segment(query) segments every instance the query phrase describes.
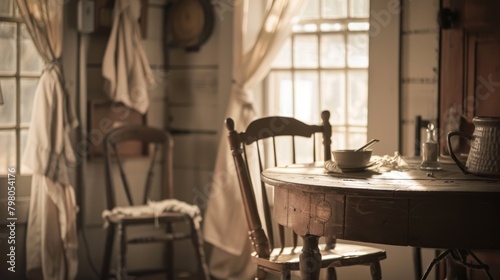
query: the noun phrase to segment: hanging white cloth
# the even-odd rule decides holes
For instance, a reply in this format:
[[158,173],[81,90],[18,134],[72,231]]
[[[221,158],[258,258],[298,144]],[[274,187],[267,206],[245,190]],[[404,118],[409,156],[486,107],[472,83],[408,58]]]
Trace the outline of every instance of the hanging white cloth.
[[146,113],[149,107],[149,99],[148,90],[152,88],[155,84],[155,80],[146,55],[144,50],[139,23],[141,7],[141,1],[135,0],[116,0],[113,12],[113,23],[111,32],[108,41],[103,60],[102,73],[105,79],[104,90],[112,100],[123,103],[128,107],[133,109],[143,114]]
[[31,279],[38,279],[42,274],[44,279],[75,279],[78,265],[77,250],[78,244],[76,226],[76,220],[77,208],[74,191],[69,176],[69,170],[75,163],[75,158],[70,139],[71,130],[75,128],[77,123],[67,111],[68,98],[61,85],[59,65],[50,65],[44,71],[36,91],[30,129],[22,162],[33,170],[30,207],[28,219],[27,238],[26,248],[27,252],[27,276]]
[[69,97],[64,87],[64,77],[61,64],[59,60],[62,52],[63,10],[63,2],[56,0],[39,1],[35,0],[17,0],[17,4],[36,47],[45,62],[45,67],[39,81],[34,97],[34,103],[28,136],[26,142],[26,148],[21,162],[26,165],[33,171],[26,243],[27,260],[27,278],[32,279],[45,279],[64,280],[76,278],[78,264],[77,253],[77,245],[76,218],[77,208],[74,191],[70,181],[69,171],[75,164],[75,156],[70,139],[71,132],[79,125],[74,116]]
[[[290,34],[292,25],[296,22],[301,11],[308,1],[296,0],[279,0],[269,1],[264,13],[261,27],[257,31],[257,36],[253,39],[249,24],[254,24],[259,20],[254,16],[249,16],[249,11],[255,11],[255,6],[250,10],[249,5],[262,5],[265,1],[236,0],[234,4],[233,17],[233,85],[226,115],[235,121],[237,131],[243,131],[256,116],[253,104],[251,91],[267,74],[275,57]],[[217,278],[230,279],[251,279],[255,269],[247,269],[252,265],[248,251],[249,245],[247,225],[237,178],[234,169],[234,165],[227,138],[227,130],[223,127],[217,155],[211,192],[205,216],[204,233],[205,240],[216,247],[212,252],[209,263],[211,274]],[[259,182],[260,178],[257,168],[252,177],[252,182]],[[260,197],[260,188],[255,188],[256,197]],[[242,268],[241,263],[245,263],[246,267]]]
[[63,280],[76,278],[78,265],[77,248],[78,244],[76,226],[76,206],[73,188],[70,186],[55,182],[45,176],[37,174],[33,174],[31,193],[30,208],[28,223],[28,236],[26,240],[27,279],[55,279]]

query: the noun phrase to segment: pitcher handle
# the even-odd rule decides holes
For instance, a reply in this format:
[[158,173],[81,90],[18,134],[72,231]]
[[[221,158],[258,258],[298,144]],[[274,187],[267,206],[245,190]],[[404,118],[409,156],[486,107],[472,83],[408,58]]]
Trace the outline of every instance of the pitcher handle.
[[449,152],[451,157],[455,162],[464,174],[468,174],[471,172],[468,172],[466,167],[457,157],[453,151],[451,141],[451,137],[456,136],[462,137],[468,140],[468,141],[472,141],[473,137],[460,131],[452,131],[447,134],[447,144]]

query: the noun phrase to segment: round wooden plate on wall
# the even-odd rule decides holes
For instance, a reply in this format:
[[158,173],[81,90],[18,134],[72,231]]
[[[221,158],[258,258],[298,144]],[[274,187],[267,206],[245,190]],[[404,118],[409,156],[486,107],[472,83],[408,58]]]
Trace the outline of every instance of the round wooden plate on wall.
[[214,12],[209,0],[174,0],[169,6],[167,15],[168,17],[168,32],[171,33],[166,35],[170,38],[170,47],[182,47],[189,51],[198,51],[201,45],[207,41],[213,31],[214,25]]

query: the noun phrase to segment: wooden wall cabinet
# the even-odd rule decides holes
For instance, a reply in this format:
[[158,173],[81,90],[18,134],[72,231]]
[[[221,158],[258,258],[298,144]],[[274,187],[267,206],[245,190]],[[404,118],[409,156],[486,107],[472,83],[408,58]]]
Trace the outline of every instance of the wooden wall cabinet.
[[[500,116],[500,1],[494,0],[443,0],[440,13],[441,39],[440,49],[441,53],[440,60],[440,128],[442,132],[440,136],[441,152],[445,155],[449,154],[446,143],[446,136],[455,113],[461,118],[460,130],[472,135],[474,128],[471,122],[474,116]],[[460,153],[467,153],[468,148],[465,142],[460,144]]]
[[[88,119],[87,144],[89,145],[88,154],[88,158],[91,159],[104,156],[103,151],[104,136],[113,129],[125,125],[146,125],[146,115],[143,115],[136,111],[127,107],[121,103],[112,102],[110,101],[92,100],[88,102]],[[139,143],[129,142],[131,143],[125,143],[118,147],[121,156],[128,157],[134,157],[147,155],[147,147]]]
[[[446,9],[449,16],[440,19],[441,28],[440,61],[440,126],[441,130],[440,139],[441,152],[444,156],[449,154],[446,142],[447,127],[449,127],[453,114],[458,113],[461,121],[459,129],[472,135],[474,127],[471,121],[474,116],[500,116],[500,1],[494,0],[443,0],[441,12]],[[500,251],[483,251],[475,252],[481,260],[490,266],[490,271],[495,279],[500,278]],[[464,270],[470,280],[487,279],[482,271]],[[458,150],[462,153],[468,153],[469,148],[465,140],[459,144]],[[490,221],[495,224],[499,221]]]

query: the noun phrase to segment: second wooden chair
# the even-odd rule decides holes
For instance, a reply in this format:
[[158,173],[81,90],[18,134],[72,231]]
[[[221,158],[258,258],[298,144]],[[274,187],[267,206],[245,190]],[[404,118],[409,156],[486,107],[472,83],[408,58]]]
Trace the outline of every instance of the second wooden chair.
[[[103,213],[103,217],[108,225],[101,275],[101,279],[130,279],[129,274],[136,275],[164,272],[168,279],[174,279],[174,242],[190,239],[193,246],[195,256],[197,260],[197,279],[209,279],[208,269],[205,260],[200,227],[201,213],[198,207],[175,199],[173,182],[173,138],[169,133],[161,129],[142,126],[131,125],[115,128],[106,135],[104,140],[105,176],[105,186],[107,202],[107,208]],[[131,272],[127,270],[126,262],[127,252],[129,245],[149,244],[164,243],[165,265],[157,269],[153,269]],[[141,158],[135,158],[136,163],[139,159],[143,165],[136,169],[140,165],[134,165],[127,161],[123,155],[135,144],[145,150],[149,150],[149,155]],[[110,276],[110,269],[115,235],[118,235],[118,243],[117,267],[115,276]],[[138,182],[137,177],[145,177],[145,183]],[[132,228],[136,229],[130,237],[127,233]],[[135,256],[139,259],[145,256]],[[147,252],[145,247],[142,252]]]

